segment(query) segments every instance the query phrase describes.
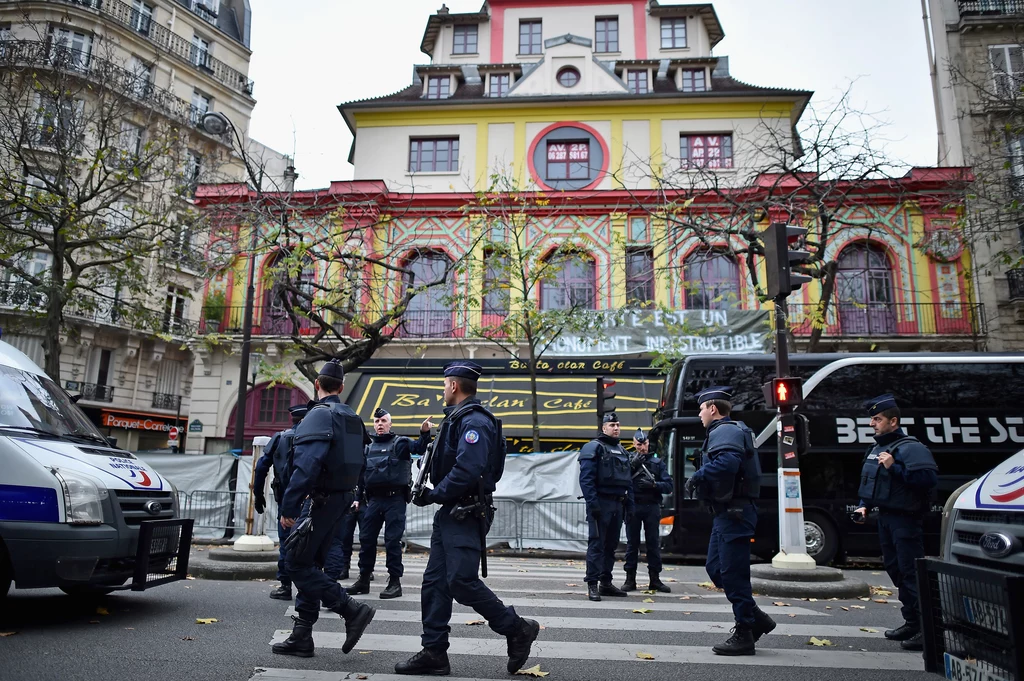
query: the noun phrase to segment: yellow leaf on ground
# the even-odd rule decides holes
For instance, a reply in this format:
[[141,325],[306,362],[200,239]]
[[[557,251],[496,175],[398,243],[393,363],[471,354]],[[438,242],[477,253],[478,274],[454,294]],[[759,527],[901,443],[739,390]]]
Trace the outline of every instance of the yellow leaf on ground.
[[871,600],[870,597],[860,597],[859,600],[864,601],[869,601]]
[[888,600],[886,599],[874,599],[874,602],[881,604],[888,604]]
[[644,590],[640,592],[644,594],[654,595],[658,593],[658,591],[656,590]]
[[893,595],[892,590],[882,586],[871,586],[870,589],[872,594],[883,596],[889,596]]
[[807,600],[810,602],[816,602],[819,600],[816,598],[808,598]]
[[680,600],[689,600],[692,598],[689,596],[684,596],[680,597]]
[[841,609],[848,612],[850,609],[850,608],[845,606],[841,606]]
[[674,578],[666,578],[665,581],[670,582],[677,582],[678,580]]
[[849,606],[854,609],[866,609],[866,606],[854,605]]
[[195,580],[196,578],[190,575],[187,575],[186,578],[186,580]]
[[704,588],[710,589],[714,589],[716,588],[713,582],[708,581],[704,582],[698,583],[698,586]]
[[12,636],[17,634],[19,632],[13,631],[9,632],[0,632],[0,637],[7,637]]
[[860,630],[864,632],[871,633],[878,633],[878,630],[877,630],[870,628],[865,627],[861,627]]
[[569,587],[577,587],[580,586],[576,583],[566,583],[566,586]]
[[188,636],[186,636],[181,638],[181,640],[186,641],[191,641],[195,640],[194,637]]
[[642,602],[647,603],[654,603],[655,601],[656,600],[649,598],[647,598],[642,600]]
[[96,614],[105,616],[110,614],[108,610],[106,608],[102,607],[97,607],[96,610]]
[[639,609],[633,609],[632,611],[633,613],[642,614],[647,614],[652,612],[652,610],[647,608],[641,608]]
[[830,610],[833,608],[830,606],[825,606],[825,609]]
[[371,654],[372,651],[359,651],[359,654],[365,655],[366,654]]
[[644,652],[636,652],[636,658],[644,660],[655,660],[654,656],[648,653]]
[[778,607],[790,607],[790,604],[785,602],[780,601],[776,601],[771,604]]
[[219,620],[215,618],[197,618],[196,621],[197,624],[208,624],[217,623]]
[[529,571],[525,569],[518,569],[517,572],[522,573],[526,573]]
[[687,616],[692,614],[692,612],[686,611],[688,612],[683,612],[682,614]]
[[518,675],[526,675],[536,677],[542,677],[547,676],[550,672],[541,671],[539,664],[534,666],[527,669],[521,669],[515,672]]
[[485,620],[470,620],[465,622],[465,625],[481,625],[485,624]]
[[817,646],[835,646],[830,640],[826,639],[819,639],[815,637],[811,637],[807,644]]
[[360,674],[355,677],[361,681],[364,681],[370,678],[368,675],[367,675]]
[[788,617],[793,618],[797,617],[797,615],[795,614],[788,614]]

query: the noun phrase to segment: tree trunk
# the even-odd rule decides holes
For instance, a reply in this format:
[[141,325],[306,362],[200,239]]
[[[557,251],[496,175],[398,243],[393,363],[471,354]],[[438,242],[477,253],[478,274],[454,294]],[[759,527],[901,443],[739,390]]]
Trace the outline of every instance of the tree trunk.
[[818,306],[818,313],[816,317],[821,320],[821,324],[815,324],[809,337],[807,349],[808,354],[817,352],[826,323],[829,306],[835,287],[835,276],[837,265],[835,261],[827,263],[823,268],[822,291]]
[[66,303],[63,250],[59,230],[55,230],[53,254],[53,263],[51,267],[49,280],[45,289],[47,297],[44,327],[43,345],[45,361],[44,371],[52,380],[61,385],[60,367],[61,357],[61,346],[60,339],[64,315],[64,307]]
[[540,452],[540,438],[539,415],[537,392],[537,359],[535,355],[536,348],[530,342],[529,349],[530,356],[529,363],[531,402],[532,433],[533,437],[533,448],[534,452]]

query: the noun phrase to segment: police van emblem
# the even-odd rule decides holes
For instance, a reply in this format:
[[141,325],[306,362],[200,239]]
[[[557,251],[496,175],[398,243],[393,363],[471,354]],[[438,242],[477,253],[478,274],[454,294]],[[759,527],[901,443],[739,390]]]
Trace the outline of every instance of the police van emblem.
[[470,430],[466,432],[464,437],[465,441],[470,444],[474,444],[479,441],[479,433],[474,430]]

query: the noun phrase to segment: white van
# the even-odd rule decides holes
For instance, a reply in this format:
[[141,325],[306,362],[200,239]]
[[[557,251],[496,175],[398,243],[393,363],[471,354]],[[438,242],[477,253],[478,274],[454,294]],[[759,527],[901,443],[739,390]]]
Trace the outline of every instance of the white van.
[[177,492],[170,483],[132,454],[111,446],[74,402],[72,398],[24,354],[0,340],[0,601],[8,595],[12,581],[17,588],[58,587],[70,594],[99,594],[121,589],[141,590],[186,576],[192,520],[178,520]]

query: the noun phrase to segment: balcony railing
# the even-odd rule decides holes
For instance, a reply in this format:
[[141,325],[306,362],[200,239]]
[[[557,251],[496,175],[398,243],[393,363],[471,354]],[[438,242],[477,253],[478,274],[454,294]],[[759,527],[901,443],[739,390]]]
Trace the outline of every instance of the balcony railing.
[[82,383],[78,385],[78,391],[81,395],[81,399],[91,401],[109,403],[113,401],[114,387],[92,383]]
[[1009,287],[1009,296],[1011,301],[1024,300],[1024,268],[1017,268],[1006,271],[1006,274]]
[[957,0],[960,16],[992,16],[1024,13],[1024,0]]
[[[149,17],[142,15],[130,5],[118,0],[94,0],[84,3],[79,0],[61,0],[68,4],[90,6],[119,23],[147,38],[151,42],[186,62],[196,65],[192,58],[193,45],[191,41],[175,33],[161,24],[152,21]],[[244,74],[210,55],[203,63],[204,69],[217,80],[232,89],[249,95],[253,94],[253,82]],[[194,12],[208,21],[213,12],[200,13],[207,9],[204,5],[203,9]]]
[[152,407],[157,409],[176,410],[180,407],[181,401],[181,396],[179,395],[160,393],[154,393],[153,396]]
[[818,305],[789,303],[788,314],[790,327],[795,336],[809,336],[817,325],[823,328],[823,336],[848,338],[903,337],[911,338],[937,336],[970,337],[984,335],[987,331],[983,305],[979,303],[836,303],[830,304],[825,320],[818,319]]

